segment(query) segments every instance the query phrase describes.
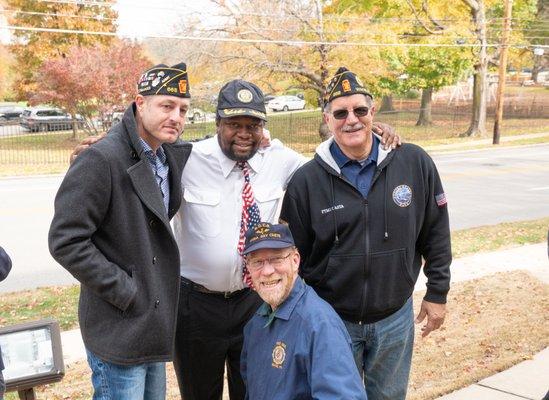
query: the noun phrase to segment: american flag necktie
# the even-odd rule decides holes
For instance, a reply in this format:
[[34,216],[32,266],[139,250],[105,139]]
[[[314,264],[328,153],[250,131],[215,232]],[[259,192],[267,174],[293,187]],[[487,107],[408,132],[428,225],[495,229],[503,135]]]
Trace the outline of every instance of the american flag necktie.
[[[244,178],[244,183],[242,193],[242,213],[238,246],[238,251],[241,256],[244,249],[245,237],[246,231],[256,225],[260,222],[260,212],[255,200],[250,181],[249,170],[248,164],[244,160],[237,163],[238,167],[242,170]],[[253,288],[250,274],[245,265],[243,263],[243,280],[249,287]]]

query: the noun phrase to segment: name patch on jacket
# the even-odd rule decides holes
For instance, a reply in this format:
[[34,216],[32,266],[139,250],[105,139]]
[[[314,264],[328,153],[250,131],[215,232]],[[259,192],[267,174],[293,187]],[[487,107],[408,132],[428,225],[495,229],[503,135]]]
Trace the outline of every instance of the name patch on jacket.
[[333,211],[335,210],[342,209],[345,207],[341,204],[339,205],[333,206],[329,208],[320,210],[322,214],[325,214]]
[[411,204],[412,198],[412,192],[411,188],[407,185],[399,185],[393,190],[392,197],[394,202],[400,207],[407,207]]
[[285,360],[286,355],[285,351],[286,347],[286,344],[282,342],[278,341],[274,347],[272,353],[272,367],[280,369],[282,367]]

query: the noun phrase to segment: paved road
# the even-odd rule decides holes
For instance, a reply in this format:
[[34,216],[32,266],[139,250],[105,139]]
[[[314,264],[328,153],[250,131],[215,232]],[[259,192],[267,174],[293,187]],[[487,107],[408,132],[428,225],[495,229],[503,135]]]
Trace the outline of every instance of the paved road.
[[440,172],[448,199],[452,230],[504,222],[539,218],[549,216],[549,144],[542,145],[473,151],[448,154],[434,154],[434,158]]
[[[549,144],[528,147],[495,149],[447,154],[433,154],[442,176],[449,201],[452,230],[516,220],[532,219],[549,216]],[[47,233],[53,213],[53,199],[62,178],[58,175],[48,177],[14,178],[0,179],[0,244],[8,250],[13,259],[15,267],[8,279],[0,285],[0,292],[6,292],[39,286],[74,283],[73,278],[53,261],[47,249]]]

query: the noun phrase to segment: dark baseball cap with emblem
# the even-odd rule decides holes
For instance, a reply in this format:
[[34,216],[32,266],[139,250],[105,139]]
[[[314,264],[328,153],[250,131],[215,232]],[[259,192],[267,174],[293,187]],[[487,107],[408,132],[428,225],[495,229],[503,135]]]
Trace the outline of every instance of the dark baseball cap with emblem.
[[186,63],[182,62],[170,67],[164,64],[157,65],[149,69],[142,74],[138,82],[137,87],[138,94],[145,96],[154,95],[167,95],[185,98],[191,98],[190,89],[187,72],[187,68]]
[[262,222],[247,231],[245,237],[245,244],[243,254],[247,254],[260,249],[277,249],[295,246],[293,237],[287,225],[283,224],[273,224]]
[[373,99],[373,97],[363,85],[361,81],[357,76],[357,75],[350,71],[345,67],[340,67],[334,76],[327,85],[326,93],[324,97],[325,103],[330,103],[334,98],[356,94],[363,94],[368,96]]
[[222,87],[219,93],[218,99],[217,112],[218,116],[222,118],[226,118],[238,116],[246,116],[255,117],[267,121],[263,92],[255,84],[239,79],[228,82]]

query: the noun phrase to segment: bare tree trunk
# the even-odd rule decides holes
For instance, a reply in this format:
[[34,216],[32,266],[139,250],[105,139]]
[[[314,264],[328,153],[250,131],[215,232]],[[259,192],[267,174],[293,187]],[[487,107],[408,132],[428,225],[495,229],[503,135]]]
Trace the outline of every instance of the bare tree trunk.
[[386,111],[395,111],[395,109],[393,103],[393,96],[391,95],[386,95],[382,96],[382,101],[379,112]]
[[72,130],[73,134],[72,135],[72,139],[76,139],[77,135],[77,119],[75,115],[73,115],[75,114],[71,115],[72,119]]
[[473,92],[473,99],[471,123],[470,126],[464,136],[486,136],[486,123],[487,101],[487,67],[485,66],[477,65],[475,69]]
[[431,113],[432,107],[432,100],[433,88],[431,87],[422,89],[421,105],[419,117],[417,123],[416,121],[416,126],[425,126],[432,125],[432,117]]
[[[549,57],[547,53],[547,48],[544,55],[538,54],[534,54],[534,64],[532,70],[531,78],[534,82],[538,83],[538,76],[539,72],[545,68],[549,67]],[[539,24],[543,24],[542,20],[543,21],[549,19],[549,4],[545,1],[539,0],[536,18]],[[535,48],[537,43],[541,44],[545,42],[542,41],[538,42],[534,40],[534,46]]]
[[486,26],[485,12],[483,0],[465,0],[466,3],[470,5],[473,19],[475,26],[475,33],[480,46],[479,48],[478,61],[475,65],[473,95],[472,114],[470,126],[463,136],[486,136],[486,130],[487,94],[487,80],[488,60],[487,49]]

